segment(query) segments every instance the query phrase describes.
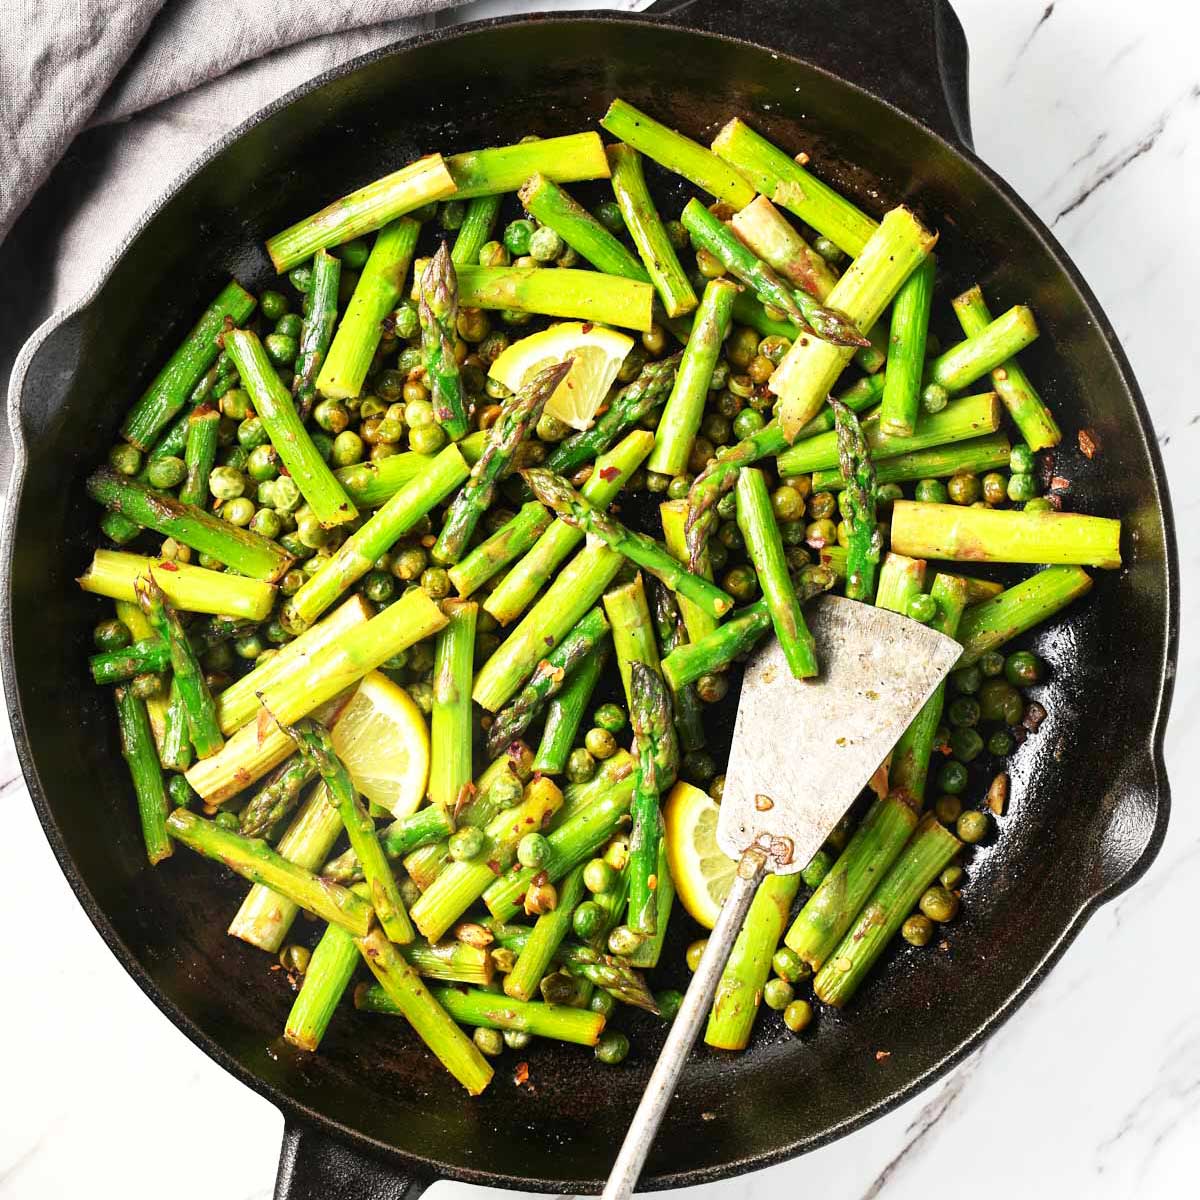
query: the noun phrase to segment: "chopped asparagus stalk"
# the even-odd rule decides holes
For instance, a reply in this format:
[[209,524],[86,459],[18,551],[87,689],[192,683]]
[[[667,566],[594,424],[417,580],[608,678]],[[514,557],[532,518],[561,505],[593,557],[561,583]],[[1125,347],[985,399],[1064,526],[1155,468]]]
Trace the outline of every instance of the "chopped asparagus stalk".
[[876,475],[872,456],[857,417],[845,406],[834,400],[840,471],[846,480],[848,543],[845,592],[848,598],[868,602],[874,595],[877,570],[882,550],[882,534],[878,526],[876,514]]
[[187,437],[185,451],[186,478],[181,486],[178,496],[180,503],[191,506],[204,506],[209,494],[209,477],[216,461],[218,446],[218,428],[221,414],[215,409],[203,404],[191,410],[188,416]]
[[302,419],[307,419],[315,401],[318,377],[321,373],[333,340],[337,317],[341,270],[341,260],[321,249],[313,257],[311,286],[304,302],[304,313],[293,385],[293,394],[297,409]]
[[468,202],[462,225],[459,230],[450,256],[455,267],[477,264],[480,250],[490,240],[493,228],[500,209],[502,197],[498,195],[475,196]]
[[[359,509],[377,509],[427,469],[431,461],[430,456],[407,450],[375,461],[361,462],[337,469],[334,473],[342,487]],[[458,446],[468,464],[473,460],[467,457],[464,442]]]
[[589,131],[452,155],[445,161],[457,187],[456,197],[460,199],[517,191],[531,176],[539,173],[558,183],[608,178],[609,169],[602,141],[597,133]]
[[552,910],[540,915],[513,968],[504,979],[503,987],[505,995],[520,1001],[530,1001],[537,993],[538,985],[552,962],[555,953],[570,931],[573,912],[585,894],[583,878],[584,865],[579,865],[567,875],[559,889],[557,906]]
[[585,713],[608,657],[607,648],[604,644],[592,650],[570,673],[558,693],[550,698],[547,704],[542,738],[534,759],[534,770],[549,775],[560,774],[564,771]]
[[314,764],[297,755],[285,761],[247,803],[240,816],[240,832],[247,837],[263,837],[296,807],[302,790],[318,773]]
[[668,692],[657,665],[634,660],[630,665],[630,713],[637,753],[637,761],[631,805],[632,827],[628,864],[629,888],[629,926],[638,932],[652,936],[657,930],[657,875],[662,835],[662,820],[659,803],[660,794],[673,782],[678,762],[678,748]]
[[928,364],[927,374],[930,381],[941,385],[949,391],[959,391],[996,369],[1038,337],[1038,329],[1032,312],[1026,306],[1016,305],[962,342],[949,348]]
[[430,389],[435,418],[451,442],[463,438],[469,429],[462,379],[456,355],[458,311],[458,286],[456,269],[444,240],[434,256],[428,261],[418,280],[420,322],[425,373]]
[[913,272],[897,294],[891,318],[888,365],[880,422],[881,431],[888,436],[909,437],[916,432],[920,405],[927,339],[936,265],[934,256],[930,255]]
[[441,605],[448,622],[436,637],[432,707],[430,725],[430,757],[428,795],[433,804],[449,814],[453,812],[461,791],[472,780],[472,704],[471,697],[478,605],[473,602],[448,600]]
[[360,961],[359,951],[353,936],[343,928],[329,924],[313,952],[300,989],[287,1018],[284,1033],[285,1040],[302,1050],[316,1052],[335,1010],[351,980]]
[[147,857],[152,866],[171,855],[172,848],[167,829],[168,803],[161,769],[144,703],[129,687],[119,686],[114,691],[122,751],[133,781]]
[[[979,474],[1005,466],[1009,463],[1011,445],[1006,435],[997,433],[943,446],[900,454],[878,461],[875,468],[877,484],[908,482],[930,478],[947,477],[962,473]],[[838,468],[815,470],[811,476],[812,491],[837,491],[845,487],[846,483]]]
[[807,243],[765,195],[760,195],[732,217],[730,224],[734,233],[750,250],[794,287],[805,291],[822,303],[838,279],[824,258]]
[[506,566],[529,551],[554,520],[553,515],[538,501],[529,501],[502,527],[472,550],[448,572],[451,582],[463,598],[468,597]]

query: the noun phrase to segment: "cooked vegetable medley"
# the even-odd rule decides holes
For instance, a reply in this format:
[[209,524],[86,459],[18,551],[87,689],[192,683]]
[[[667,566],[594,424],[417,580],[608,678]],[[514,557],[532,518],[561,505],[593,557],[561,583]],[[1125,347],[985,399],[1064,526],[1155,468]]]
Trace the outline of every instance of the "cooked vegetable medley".
[[[695,968],[734,873],[715,841],[725,700],[741,659],[766,636],[776,636],[797,679],[822,670],[803,604],[829,588],[932,625],[962,643],[960,664],[909,727],[863,797],[801,874],[765,880],[717,991],[705,1041],[742,1050],[763,1004],[795,1034],[851,999],[889,943],[934,944],[960,909],[972,846],[993,836],[1009,795],[1005,761],[1048,715],[1035,696],[1047,666],[1015,640],[1090,590],[1088,567],[1119,567],[1119,521],[1063,511],[1064,482],[1047,467],[1060,427],[1015,357],[1039,335],[1033,312],[1019,303],[994,317],[978,286],[939,306],[935,233],[905,206],[874,219],[737,118],[706,149],[617,99],[601,122],[617,144],[587,132],[419,161],[338,200],[266,242],[280,279],[256,296],[231,280],[125,417],[120,441],[87,482],[105,540],[79,585],[116,603],[95,626],[91,676],[112,690],[150,863],[159,864],[181,843],[253,883],[228,931],[277,958],[299,990],[284,1035],[309,1052],[348,1007],[401,1017],[469,1093],[488,1087],[494,1057],[544,1037],[591,1046],[600,1062],[619,1064],[630,1050],[621,1005],[673,1019],[681,993],[650,982],[664,952]],[[680,212],[660,210],[652,187],[680,175],[696,192]],[[994,581],[988,563],[1037,565]],[[317,940],[295,921],[302,910],[325,925]]]

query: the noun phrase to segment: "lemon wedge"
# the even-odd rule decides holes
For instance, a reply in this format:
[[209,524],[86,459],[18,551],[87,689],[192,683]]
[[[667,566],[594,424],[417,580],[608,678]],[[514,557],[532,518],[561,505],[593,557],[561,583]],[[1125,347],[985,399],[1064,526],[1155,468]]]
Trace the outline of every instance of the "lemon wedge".
[[707,793],[685,782],[677,782],[667,796],[663,810],[668,863],[679,899],[690,915],[705,928],[712,929],[735,876],[736,864],[721,851],[716,840],[718,805]]
[[396,817],[410,816],[421,804],[425,796],[429,766],[429,734],[423,714],[404,689],[379,672],[367,674],[330,731],[334,749],[350,773],[355,785],[367,799],[387,809]]
[[545,411],[574,429],[583,430],[591,426],[595,413],[607,395],[626,356],[634,344],[633,339],[620,332],[593,323],[568,322],[557,324],[517,341],[497,357],[488,374],[514,393],[540,371],[569,357],[575,360],[571,371],[549,399]]

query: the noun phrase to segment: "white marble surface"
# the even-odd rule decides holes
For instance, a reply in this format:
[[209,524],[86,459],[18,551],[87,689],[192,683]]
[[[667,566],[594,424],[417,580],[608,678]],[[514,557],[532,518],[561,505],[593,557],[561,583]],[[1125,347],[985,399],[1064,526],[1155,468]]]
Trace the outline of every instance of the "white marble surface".
[[[696,1200],[792,1196],[815,1184],[828,1200],[939,1196],[966,1183],[975,1200],[1006,1200],[1011,1193],[1153,1200],[1194,1195],[1200,1167],[1200,974],[1193,962],[1193,873],[1200,861],[1200,819],[1186,784],[1185,755],[1199,700],[1198,643],[1185,622],[1168,758],[1177,787],[1173,821],[1163,853],[1140,886],[1098,914],[1034,998],[986,1047],[933,1089],[873,1126],[823,1151],[748,1177],[695,1190]],[[1095,289],[1124,341],[1151,407],[1172,479],[1186,598],[1200,566],[1200,545],[1191,523],[1200,513],[1200,405],[1193,396],[1200,358],[1186,295],[1200,267],[1200,79],[1193,48],[1200,26],[1194,6],[1181,0],[1007,0],[956,0],[972,47],[972,100],[977,148],[1051,224]],[[78,907],[47,848],[7,743],[0,757],[0,797],[6,812],[6,868],[0,876],[5,1089],[0,1124],[0,1196],[36,1200],[83,1194],[139,1200],[169,1191],[174,1200],[260,1200],[271,1195],[282,1119],[273,1108],[223,1073],[168,1023],[118,967]],[[169,1147],[171,1134],[186,1127],[206,1148],[180,1165]],[[540,6],[488,0],[469,14]],[[441,1183],[438,1200],[465,1200],[472,1189]],[[28,920],[35,891],[39,920]]]

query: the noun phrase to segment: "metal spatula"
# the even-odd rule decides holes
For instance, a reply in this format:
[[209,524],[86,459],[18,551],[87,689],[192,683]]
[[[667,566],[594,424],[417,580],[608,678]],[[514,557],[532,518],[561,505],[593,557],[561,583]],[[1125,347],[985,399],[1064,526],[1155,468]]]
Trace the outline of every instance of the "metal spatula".
[[738,864],[735,879],[603,1192],[604,1200],[624,1200],[632,1194],[688,1053],[709,1010],[721,973],[764,873],[789,874],[802,871],[961,654],[958,642],[898,614],[828,595],[811,607],[809,622],[817,647],[822,672],[816,680],[798,681],[791,674],[775,639],[756,653],[745,672],[718,824],[717,843]]

